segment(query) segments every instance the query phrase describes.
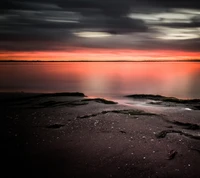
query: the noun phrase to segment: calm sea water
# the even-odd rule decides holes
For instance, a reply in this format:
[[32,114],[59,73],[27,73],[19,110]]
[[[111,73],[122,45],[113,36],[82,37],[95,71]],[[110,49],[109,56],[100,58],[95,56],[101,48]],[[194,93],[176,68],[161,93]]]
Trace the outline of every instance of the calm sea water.
[[111,62],[43,62],[7,63],[0,63],[0,91],[4,92],[68,92],[75,91],[82,92],[89,96],[106,97],[110,97],[121,96],[129,94],[158,94],[168,96],[172,96],[180,98],[200,98],[200,63],[190,62]]

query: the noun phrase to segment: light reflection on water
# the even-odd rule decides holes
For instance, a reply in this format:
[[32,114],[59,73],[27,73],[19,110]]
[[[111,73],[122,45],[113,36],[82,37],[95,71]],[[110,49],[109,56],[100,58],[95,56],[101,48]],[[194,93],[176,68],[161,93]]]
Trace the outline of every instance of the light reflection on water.
[[0,91],[7,91],[41,92],[51,92],[78,91],[90,96],[107,97],[111,98],[128,94],[158,94],[168,96],[172,96],[180,98],[200,98],[200,63],[190,62],[133,62],[59,62],[55,62],[21,63],[0,63]]

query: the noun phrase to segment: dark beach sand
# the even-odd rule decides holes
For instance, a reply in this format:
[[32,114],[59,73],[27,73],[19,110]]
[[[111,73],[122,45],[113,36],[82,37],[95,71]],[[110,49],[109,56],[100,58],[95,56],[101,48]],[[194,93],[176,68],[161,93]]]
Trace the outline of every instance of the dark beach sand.
[[3,177],[39,177],[76,178],[83,177],[102,178],[106,177],[159,178],[172,178],[176,177],[187,178],[200,178],[200,112],[199,108],[200,104],[199,100],[188,101],[150,95],[133,95],[128,97],[129,99],[125,105],[99,98],[95,99],[87,98],[83,94],[79,93],[43,94],[7,93],[0,93],[0,111],[2,138],[1,144],[2,164],[1,168]]

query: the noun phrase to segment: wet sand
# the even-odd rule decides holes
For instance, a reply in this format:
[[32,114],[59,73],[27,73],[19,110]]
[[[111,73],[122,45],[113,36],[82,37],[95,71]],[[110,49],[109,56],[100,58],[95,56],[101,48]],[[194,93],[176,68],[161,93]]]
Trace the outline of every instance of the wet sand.
[[72,177],[76,178],[83,177],[103,178],[108,177],[169,178],[179,177],[186,178],[200,178],[200,119],[199,100],[179,102],[179,100],[164,100],[160,98],[145,96],[140,97],[133,95],[127,101],[122,103],[98,98],[88,98],[84,94],[78,93],[43,94],[7,93],[0,93],[0,107],[1,129],[3,134],[1,152],[3,159],[2,176],[5,172],[6,177],[56,177],[61,178]]

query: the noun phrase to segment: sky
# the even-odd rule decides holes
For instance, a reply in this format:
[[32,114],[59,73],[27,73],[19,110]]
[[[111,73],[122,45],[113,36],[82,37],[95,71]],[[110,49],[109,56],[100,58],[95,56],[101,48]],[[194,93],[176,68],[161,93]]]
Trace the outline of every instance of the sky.
[[60,0],[1,0],[0,5],[0,60],[68,60],[72,61],[81,60],[140,60],[171,60],[194,59],[200,59],[200,0],[194,0],[187,1],[183,0],[138,0]]

